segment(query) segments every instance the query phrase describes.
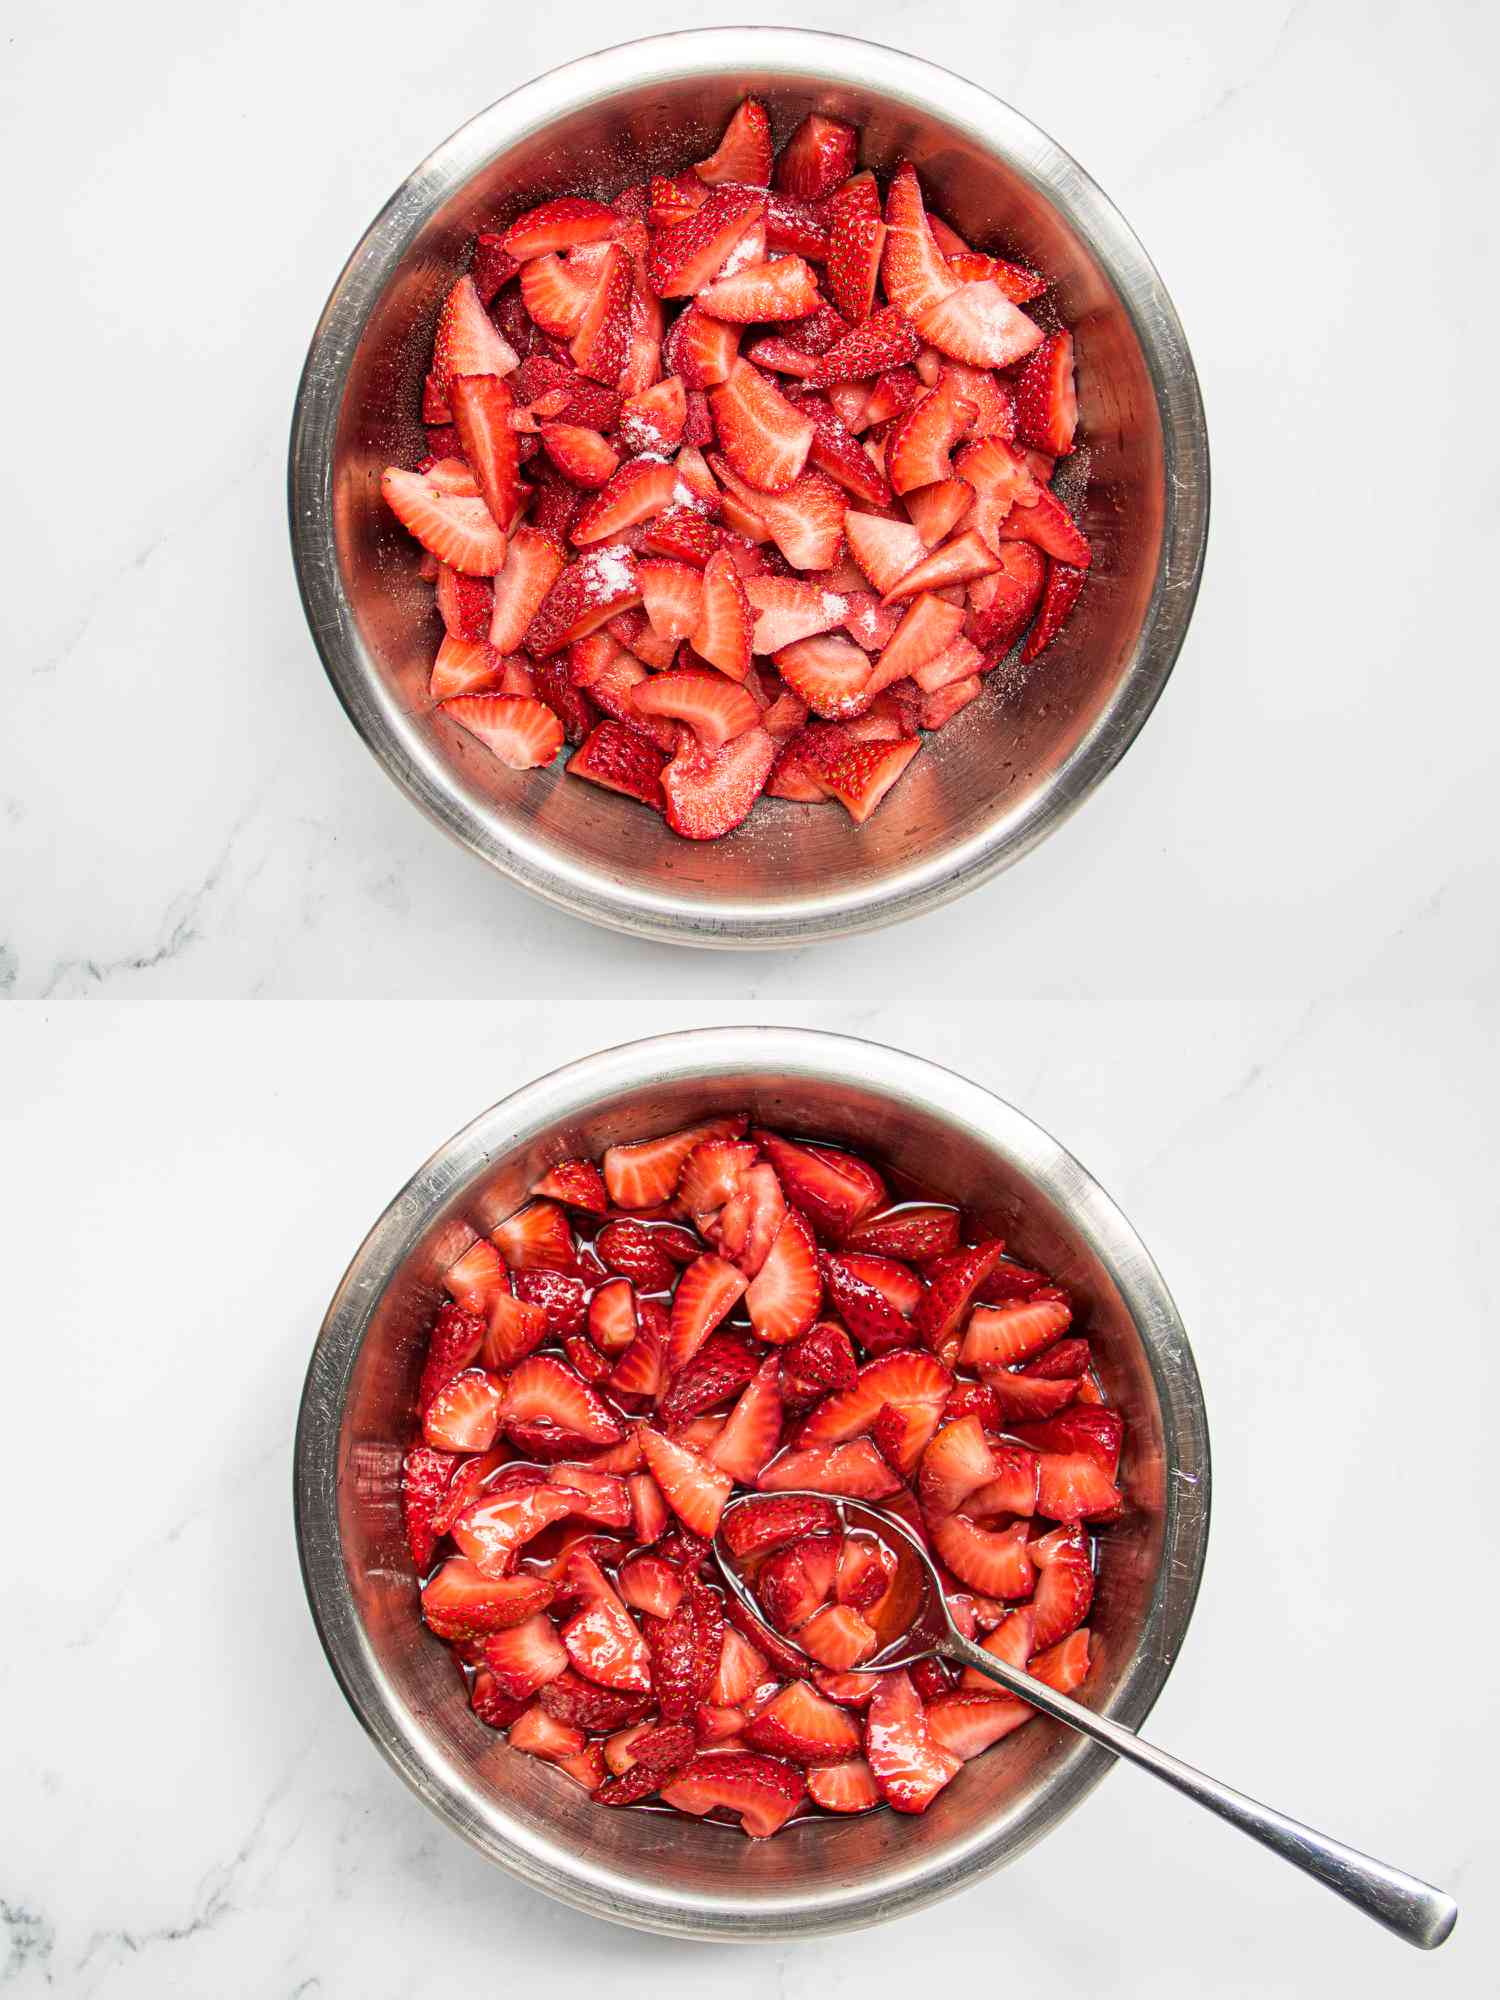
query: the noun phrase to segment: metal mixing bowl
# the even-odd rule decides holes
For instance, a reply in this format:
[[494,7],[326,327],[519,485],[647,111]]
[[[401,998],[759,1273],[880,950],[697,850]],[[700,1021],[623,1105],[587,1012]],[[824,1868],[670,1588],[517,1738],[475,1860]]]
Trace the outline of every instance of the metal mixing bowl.
[[741,1108],[778,1127],[847,1143],[965,1206],[973,1218],[1067,1282],[1080,1301],[1108,1398],[1126,1416],[1125,1517],[1102,1537],[1092,1667],[1081,1697],[1132,1726],[1148,1715],[1180,1648],[1196,1595],[1207,1537],[1209,1478],[1205,1412],[1186,1334],[1158,1270],[1119,1211],[1073,1157],[1021,1113],[953,1073],[880,1045],[805,1030],[749,1028],[693,1031],[616,1048],[546,1076],[487,1111],[438,1150],[385,1211],[356,1255],[329,1308],[307,1375],[296,1441],[296,1526],[308,1597],[329,1659],[349,1701],[385,1756],[431,1808],[484,1853],[539,1889],[595,1915],[658,1931],[710,1938],[811,1935],[873,1922],[921,1907],[1010,1860],[1062,1818],[1111,1766],[1106,1751],[1039,1720],[971,1764],[921,1818],[808,1819],[765,1843],[661,1813],[600,1810],[568,1776],[507,1746],[474,1718],[446,1649],[425,1633],[399,1511],[399,1468],[442,1273],[471,1241],[516,1209],[534,1179],[556,1160],[671,1129],[709,1113]]
[[[1201,401],[1183,330],[1152,264],[1123,219],[1082,169],[1024,117],[974,84],[907,54],[839,36],[776,28],[731,28],[652,37],[584,58],[518,89],[468,123],[411,174],[353,252],[316,330],[297,398],[290,453],[291,536],[306,612],[326,668],[349,715],[384,768],[442,828],[525,887],[589,920],[653,938],[701,945],[786,946],[871,929],[947,902],[1020,857],[1084,799],[1126,750],[1161,692],[1186,632],[1199,581],[1208,513],[1208,453]],[[473,235],[553,193],[584,187],[609,195],[653,168],[671,171],[711,150],[732,107],[749,92],[766,101],[779,139],[814,107],[860,125],[865,162],[886,170],[904,155],[916,163],[935,206],[972,242],[1008,250],[1051,274],[1060,311],[1074,329],[1091,479],[1080,512],[1094,548],[1093,577],[1065,634],[1025,677],[997,669],[980,698],[929,746],[869,824],[857,829],[841,810],[763,801],[745,827],[719,843],[683,842],[634,803],[556,771],[512,773],[430,704],[426,684],[440,629],[430,589],[416,581],[417,551],[379,500],[381,469],[421,456],[420,392],[437,311]]]

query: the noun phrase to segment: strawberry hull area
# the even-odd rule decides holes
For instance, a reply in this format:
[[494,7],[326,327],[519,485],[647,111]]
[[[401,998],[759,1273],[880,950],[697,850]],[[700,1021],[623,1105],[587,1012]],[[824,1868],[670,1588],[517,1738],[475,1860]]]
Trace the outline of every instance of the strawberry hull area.
[[1127,1515],[1101,1539],[1094,1664],[1080,1698],[1138,1725],[1159,1692],[1187,1626],[1205,1549],[1208,1469],[1204,1414],[1185,1334],[1158,1274],[1128,1225],[1072,1158],[1016,1111],[947,1072],[871,1044],[785,1029],[707,1030],[608,1052],[533,1084],[456,1135],[403,1190],[361,1248],[330,1309],[310,1367],[297,1440],[298,1537],[311,1606],[336,1676],[379,1748],[439,1815],[498,1863],[578,1908],[645,1928],[712,1937],[812,1934],[876,1921],[936,1899],[1008,1859],[1055,1823],[1110,1766],[1105,1754],[1040,1721],[967,1767],[921,1820],[810,1818],[759,1844],[662,1813],[606,1813],[565,1775],[509,1748],[473,1717],[449,1657],[424,1631],[401,1521],[399,1481],[425,1342],[445,1271],[468,1244],[522,1205],[528,1186],[558,1160],[687,1124],[730,1102],[780,1129],[832,1138],[947,1199],[1068,1285],[1086,1311],[1103,1387],[1129,1426],[1121,1476]]
[[[713,945],[790,944],[877,927],[961,894],[1045,836],[1123,754],[1164,685],[1191,612],[1207,521],[1207,457],[1195,377],[1171,304],[1135,239],[1087,177],[1024,119],[971,85],[893,51],[789,30],[724,30],[675,36],[607,52],[532,83],[480,116],[424,163],[375,223],[338,284],[313,343],[292,429],[291,494],[294,551],[313,633],[347,712],[390,773],[447,832],[533,891],[597,922],[674,941]],[[843,813],[772,800],[725,842],[686,845],[623,798],[563,779],[560,768],[508,772],[431,705],[427,683],[439,622],[416,571],[418,552],[379,499],[381,469],[422,457],[421,390],[437,311],[478,229],[500,226],[533,203],[564,190],[610,194],[654,169],[674,171],[711,149],[728,115],[747,92],[765,101],[779,142],[811,108],[858,125],[867,163],[883,170],[910,156],[934,205],[971,242],[1033,263],[1054,278],[1056,310],[1075,329],[1087,487],[1075,500],[1095,554],[1090,584],[1066,631],[1032,668],[997,667],[979,699],[927,750],[868,826],[855,827]]]

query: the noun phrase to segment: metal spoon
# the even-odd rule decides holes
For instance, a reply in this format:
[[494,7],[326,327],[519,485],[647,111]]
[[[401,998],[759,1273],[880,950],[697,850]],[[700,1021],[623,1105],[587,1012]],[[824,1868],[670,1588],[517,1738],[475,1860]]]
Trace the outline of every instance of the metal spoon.
[[[907,1629],[858,1671],[879,1672],[937,1656],[976,1670],[1008,1692],[1104,1746],[1116,1756],[1141,1767],[1260,1842],[1408,1942],[1428,1951],[1445,1942],[1457,1920],[1457,1903],[1434,1887],[1345,1845],[1217,1781],[1144,1740],[1130,1730],[1006,1664],[962,1636],[949,1613],[938,1575],[925,1548],[904,1521],[866,1502],[797,1489],[773,1497],[832,1501],[845,1525],[866,1528],[897,1548],[899,1562],[908,1551],[920,1570],[918,1609]],[[722,1540],[724,1521],[737,1507],[772,1496],[743,1494],[729,1500],[712,1547],[729,1589],[764,1624],[764,1615]],[[815,1665],[795,1639],[783,1641]]]

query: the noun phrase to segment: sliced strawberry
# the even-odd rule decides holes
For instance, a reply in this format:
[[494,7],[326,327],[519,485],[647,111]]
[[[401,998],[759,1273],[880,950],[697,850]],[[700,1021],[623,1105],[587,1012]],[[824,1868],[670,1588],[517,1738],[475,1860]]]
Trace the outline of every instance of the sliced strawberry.
[[853,558],[875,588],[883,594],[889,592],[924,559],[925,551],[919,531],[911,524],[851,510],[845,516],[845,530]]
[[985,1693],[955,1690],[939,1694],[926,1706],[929,1734],[938,1747],[965,1761],[972,1759],[1031,1719],[1036,1710],[1018,1698],[994,1692]]
[[1034,1629],[1030,1637],[1033,1651],[1051,1647],[1080,1626],[1088,1614],[1094,1594],[1095,1579],[1087,1535],[1079,1525],[1061,1527],[1030,1544],[1030,1554],[1039,1571],[1032,1609]]
[[872,742],[860,744],[845,754],[822,778],[829,794],[845,806],[856,823],[861,824],[869,818],[918,752],[920,745],[915,739],[901,742]]
[[845,1236],[846,1251],[871,1252],[912,1262],[923,1262],[956,1250],[959,1240],[959,1215],[956,1209],[932,1204],[911,1204],[866,1218]]
[[747,1725],[744,1738],[753,1748],[802,1765],[819,1765],[856,1758],[862,1746],[859,1728],[843,1708],[821,1696],[803,1679],[785,1686]]
[[886,1200],[886,1185],[870,1165],[852,1154],[826,1146],[791,1141],[773,1132],[758,1130],[753,1135],[779,1176],[789,1201],[805,1213],[822,1239],[836,1241]]
[[545,1423],[597,1446],[618,1443],[622,1435],[621,1427],[597,1393],[562,1362],[551,1356],[531,1355],[511,1373],[505,1396],[505,1419],[508,1427],[513,1423]]
[[793,406],[771,380],[745,360],[736,360],[725,381],[712,391],[710,401],[720,442],[733,469],[751,486],[763,492],[780,492],[791,486],[804,469],[815,431],[811,420]]
[[720,1256],[704,1255],[683,1271],[672,1303],[668,1368],[675,1375],[685,1367],[748,1288],[744,1274]]
[[566,766],[569,773],[638,800],[660,812],[665,802],[660,782],[660,771],[665,760],[662,752],[636,730],[611,719],[599,723]]
[[918,1489],[923,1510],[930,1515],[952,1513],[964,1505],[970,1495],[996,1478],[996,1463],[979,1418],[971,1414],[944,1425],[928,1446],[923,1458]]
[[792,1378],[803,1403],[815,1400],[826,1390],[846,1390],[857,1382],[858,1366],[849,1334],[840,1326],[830,1321],[821,1321],[782,1356],[782,1379],[784,1385]]
[[[661,1393],[667,1381],[665,1316],[652,1300],[640,1301],[637,1333],[631,1344],[619,1358],[611,1372],[610,1387],[618,1395],[634,1396],[654,1401]],[[628,1280],[618,1280],[619,1285],[628,1286]]]
[[836,1672],[848,1671],[871,1657],[878,1649],[878,1636],[858,1610],[848,1605],[828,1604],[798,1629],[798,1643],[822,1666]]
[[476,1260],[477,1245],[446,1274],[444,1282],[456,1295],[440,1309],[429,1343],[417,1395],[417,1408],[424,1413],[439,1390],[473,1363],[481,1348],[489,1302],[504,1286],[504,1270],[492,1245],[486,1245],[491,1260]]
[[1090,1634],[1085,1628],[1074,1632],[1060,1643],[1034,1657],[1027,1668],[1032,1676],[1064,1694],[1072,1693],[1086,1678],[1090,1662]]
[[921,397],[923,386],[914,368],[903,366],[889,370],[881,375],[865,401],[857,422],[846,416],[853,429],[869,430],[901,416]]
[[[601,492],[586,504],[572,528],[571,540],[581,547],[620,535],[671,505],[677,481],[672,463],[648,455],[625,460]],[[626,553],[617,549],[601,551],[601,558]],[[632,569],[633,598],[639,592],[638,580]]]
[[1101,1407],[1088,1408],[1078,1407],[1053,1418],[1022,1426],[1015,1434],[1027,1444],[1040,1452],[1086,1453],[1096,1458],[1112,1481],[1117,1474],[1125,1423],[1117,1411]]
[[674,1194],[685,1162],[697,1145],[710,1138],[739,1138],[745,1130],[745,1119],[732,1117],[717,1119],[648,1139],[607,1147],[602,1160],[603,1175],[611,1201],[619,1209],[645,1209],[666,1201]]
[[617,470],[620,462],[619,455],[599,433],[585,427],[557,422],[543,422],[539,428],[543,447],[563,475],[580,488],[592,491],[604,487]]
[[491,1239],[512,1271],[544,1269],[566,1271],[573,1268],[576,1254],[574,1240],[565,1213],[556,1203],[536,1199],[491,1230]]
[[644,544],[649,549],[674,561],[689,563],[701,570],[724,544],[724,533],[693,505],[674,504],[655,516],[643,529]]
[[960,1353],[961,1362],[974,1369],[1009,1366],[1043,1350],[1057,1340],[1071,1322],[1071,1311],[1066,1304],[1052,1300],[1020,1301],[997,1307],[976,1306],[968,1321]]
[[[717,188],[701,206],[656,233],[647,256],[646,273],[652,289],[659,297],[689,297],[713,281],[749,232],[762,222],[766,200],[762,190],[746,186],[727,185]],[[675,372],[682,372],[689,386],[705,386],[680,367],[679,356],[668,356],[668,362]]]
[[732,1510],[724,1528],[724,1542],[732,1554],[741,1559],[787,1545],[804,1536],[835,1531],[839,1525],[838,1514],[830,1501],[772,1497],[741,1502]]
[[781,1439],[783,1411],[779,1382],[779,1364],[775,1356],[768,1356],[738,1399],[723,1429],[706,1454],[713,1463],[744,1485],[753,1483],[775,1452]]
[[755,576],[746,581],[745,591],[754,619],[752,646],[757,655],[774,655],[801,640],[835,629],[848,613],[848,601],[839,594],[802,579],[774,576]]
[[457,1462],[452,1454],[422,1445],[407,1453],[402,1465],[401,1498],[403,1525],[415,1568],[424,1573],[431,1564],[438,1538],[433,1522]]
[[749,670],[751,655],[751,613],[744,585],[729,556],[721,551],[709,555],[696,599],[694,623],[688,633],[696,653],[734,680],[742,682]]
[[1122,1503],[1121,1496],[1108,1471],[1091,1452],[1042,1453],[1039,1458],[1037,1511],[1050,1518],[1065,1523],[1117,1513]]
[[1032,543],[1057,562],[1085,571],[1091,563],[1091,549],[1077,523],[1062,502],[1047,486],[1037,486],[1036,499],[1032,505],[1015,504],[996,530],[1000,541],[1022,540]]
[[716,670],[688,670],[667,671],[641,684],[635,691],[635,703],[644,714],[674,717],[686,723],[702,743],[715,748],[729,742],[757,724],[760,710],[745,689]]
[[633,1558],[621,1568],[618,1579],[619,1591],[625,1602],[635,1609],[662,1618],[669,1617],[682,1599],[683,1583],[676,1571],[658,1557],[641,1555]]
[[671,1288],[676,1268],[660,1245],[652,1229],[645,1224],[629,1218],[620,1218],[607,1223],[595,1239],[594,1249],[607,1270],[630,1279],[639,1291],[646,1293],[662,1292]]
[[715,839],[742,823],[763,790],[775,756],[776,744],[763,728],[746,729],[732,742],[718,749],[700,745],[690,736],[680,745],[676,756],[662,771],[662,785],[667,800],[666,817],[674,831],[689,839]]
[[697,293],[696,308],[711,317],[742,325],[770,320],[792,320],[812,314],[819,302],[817,282],[811,267],[800,256],[785,256],[736,269]]
[[485,1664],[501,1693],[513,1697],[528,1697],[567,1671],[568,1657],[549,1619],[539,1613],[485,1640],[484,1649]]
[[896,1671],[880,1675],[865,1718],[865,1755],[883,1800],[899,1812],[921,1813],[962,1767],[962,1759],[937,1741],[930,1728],[926,1710],[908,1672]]
[[770,1554],[757,1571],[754,1585],[756,1598],[768,1622],[778,1631],[791,1635],[831,1598],[836,1578],[840,1543],[837,1533],[804,1537]]
[[429,696],[436,704],[462,694],[497,691],[510,663],[485,638],[476,643],[466,642],[445,634],[434,663],[429,683]]
[[422,1614],[430,1629],[440,1637],[452,1640],[482,1638],[533,1619],[552,1601],[554,1587],[543,1579],[527,1576],[493,1578],[485,1576],[466,1557],[447,1560],[422,1591]]
[[[519,1699],[502,1694],[492,1675],[481,1667],[475,1674],[470,1691],[471,1708],[476,1718],[494,1730],[505,1730],[523,1711],[527,1704],[524,1698]],[[465,1643],[478,1644],[472,1640]]]
[[447,636],[472,645],[487,639],[493,606],[493,588],[489,579],[465,576],[444,564],[439,564],[436,588],[436,602]]
[[1053,559],[1047,566],[1046,582],[1036,623],[1028,634],[1021,653],[1023,662],[1030,662],[1050,645],[1067,621],[1087,579],[1087,571]]
[[554,254],[545,254],[526,264],[521,273],[520,291],[526,310],[533,324],[554,337],[569,340],[577,333],[595,293],[596,285],[582,271],[567,264]]
[[508,1285],[499,1290],[491,1300],[481,1356],[484,1366],[492,1371],[504,1371],[542,1344],[552,1331],[546,1311],[538,1305],[515,1296]]
[[561,1640],[576,1671],[593,1684],[628,1692],[648,1692],[651,1687],[651,1667],[646,1645],[632,1616],[608,1583],[561,1627]]
[[858,131],[850,124],[813,112],[804,119],[785,146],[775,169],[776,188],[803,201],[815,202],[831,194],[852,174],[858,145]]
[[640,1433],[642,1447],[649,1467],[673,1513],[692,1531],[711,1538],[733,1485],[730,1476],[685,1446],[675,1443],[647,1425]]
[[566,1653],[563,1671],[551,1677],[541,1692],[540,1705],[543,1712],[561,1725],[584,1730],[609,1730],[640,1723],[653,1705],[651,1695],[636,1691],[605,1688],[585,1679],[566,1665]]
[[816,1247],[810,1226],[797,1210],[788,1210],[763,1265],[746,1293],[745,1303],[758,1338],[779,1346],[797,1339],[814,1323],[822,1294]]
[[482,497],[452,494],[433,473],[423,474],[389,466],[381,477],[382,496],[405,528],[440,562],[468,575],[493,576],[505,562],[506,542]]
[[816,393],[794,392],[789,400],[814,422],[814,435],[808,462],[830,477],[854,497],[876,507],[890,504],[891,490],[882,470],[824,396]]
[[918,178],[910,163],[902,161],[892,179],[886,205],[887,232],[881,267],[881,280],[889,300],[912,320],[957,290],[958,283],[936,243],[927,215]]
[[882,1500],[899,1490],[901,1482],[868,1438],[860,1437],[844,1444],[816,1444],[806,1448],[783,1451],[761,1474],[755,1483],[761,1491],[774,1492],[781,1489],[803,1489],[861,1499]]
[[443,703],[443,712],[480,741],[497,759],[512,769],[527,770],[551,763],[565,743],[563,727],[555,713],[540,700],[520,695],[463,695]]
[[914,1314],[914,1322],[929,1347],[938,1354],[956,1334],[976,1292],[1003,1256],[1004,1244],[996,1239],[935,1260],[928,1268],[929,1290]]
[[1072,451],[1078,412],[1074,375],[1073,339],[1066,330],[1053,333],[1035,349],[1016,387],[1017,432],[1024,443],[1056,457]]
[[991,1448],[996,1470],[992,1478],[972,1492],[964,1504],[964,1510],[976,1519],[999,1515],[1031,1516],[1036,1510],[1038,1495],[1038,1456],[1026,1447],[999,1443]]
[[451,1532],[456,1521],[478,1498],[490,1480],[500,1473],[509,1453],[503,1448],[463,1459],[455,1467],[447,1489],[433,1515],[432,1529],[439,1538]]
[[1006,651],[1030,623],[1042,596],[1049,563],[1039,550],[1027,542],[999,542],[997,552],[1000,568],[970,588],[970,613],[965,627],[975,644],[992,653]]
[[805,1796],[805,1782],[800,1772],[786,1763],[757,1753],[717,1750],[703,1752],[661,1792],[664,1801],[680,1810],[701,1816],[719,1808],[738,1814],[745,1833],[753,1838],[767,1838],[785,1824]]
[[568,1498],[574,1515],[606,1527],[622,1529],[632,1525],[633,1515],[628,1486],[619,1475],[599,1471],[592,1466],[566,1464],[554,1466],[548,1477],[548,1488],[557,1490]]
[[735,109],[716,151],[707,159],[698,163],[694,171],[705,184],[712,186],[734,183],[765,187],[770,181],[772,162],[772,144],[769,120],[763,106],[755,99],[747,99]]
[[865,697],[873,666],[865,651],[848,639],[829,632],[818,636],[801,639],[775,653],[776,666],[785,681],[815,714],[829,720],[860,714],[866,705]]
[[913,1343],[915,1335],[902,1314],[870,1276],[859,1268],[861,1260],[824,1257],[823,1271],[830,1295],[840,1315],[861,1344],[875,1354]]
[[1023,1365],[1020,1373],[1053,1380],[1084,1375],[1093,1365],[1088,1341],[1078,1337],[1060,1341]]
[[736,361],[741,336],[739,327],[726,321],[715,320],[691,305],[682,312],[669,331],[663,350],[663,363],[681,378],[689,392],[711,389],[727,379]]
[[722,1331],[712,1334],[685,1365],[673,1375],[670,1387],[660,1402],[657,1421],[671,1430],[739,1395],[757,1374],[763,1357],[752,1341],[739,1332]]
[[484,1576],[505,1576],[513,1569],[517,1551],[542,1531],[574,1510],[571,1496],[543,1485],[511,1489],[501,1487],[485,1492],[453,1522],[451,1533],[458,1547]]
[[498,1430],[503,1397],[501,1386],[484,1370],[468,1369],[441,1386],[427,1406],[422,1422],[426,1443],[440,1450],[456,1452],[487,1452]]
[[613,209],[600,202],[578,196],[565,196],[548,201],[518,217],[505,233],[504,246],[512,259],[521,262],[547,254],[607,240],[616,234],[620,221]]
[[1035,1421],[1053,1416],[1066,1407],[1079,1392],[1081,1377],[1042,1378],[996,1370],[988,1377],[988,1389],[996,1422]]
[[999,559],[977,532],[971,530],[936,549],[903,577],[886,594],[886,602],[904,600],[925,591],[938,591],[955,584],[963,584],[1000,568]]
[[527,650],[539,659],[596,631],[612,617],[639,602],[640,594],[633,555],[616,545],[586,552],[568,565],[558,577],[525,633]]
[[[621,1358],[628,1352],[639,1336],[640,1326],[634,1287],[629,1279],[617,1276],[598,1286],[590,1298],[587,1310],[590,1339],[603,1354]],[[625,1383],[617,1378],[615,1386],[624,1387]]]
[[806,379],[808,389],[821,389],[837,384],[881,376],[913,359],[919,351],[920,337],[902,312],[892,305],[861,321],[819,359],[816,369]]
[[569,347],[570,356],[581,374],[610,388],[619,388],[630,343],[635,276],[633,263],[622,245],[609,245],[588,302]]
[[516,276],[519,265],[505,247],[503,234],[481,232],[476,236],[471,274],[482,303],[488,306],[503,286]]
[[488,317],[471,276],[465,275],[451,288],[439,312],[435,333],[430,381],[445,415],[428,417],[426,421],[447,421],[447,395],[455,376],[506,376],[518,366],[518,355]]
[[762,369],[791,376],[799,380],[812,373],[816,366],[815,358],[795,347],[785,336],[758,337],[745,351],[745,359]]
[[[827,1811],[849,1814],[867,1811],[881,1802],[881,1795],[868,1763],[861,1757],[855,1757],[840,1763],[818,1766],[808,1770],[806,1778],[808,1793],[815,1803]],[[854,1678],[868,1683],[872,1693],[876,1676],[862,1675]]]
[[851,178],[829,198],[827,209],[829,232],[827,279],[832,302],[845,319],[856,322],[870,317],[886,234],[875,177],[867,171]]
[[934,1549],[953,1574],[980,1594],[1007,1602],[1029,1595],[1035,1572],[1025,1544],[1029,1525],[1024,1519],[1001,1531],[982,1529],[962,1514],[934,1515],[928,1524]]
[[724,1631],[720,1658],[710,1693],[710,1700],[717,1705],[737,1706],[750,1698],[768,1679],[769,1671],[766,1659],[752,1643],[732,1626]]

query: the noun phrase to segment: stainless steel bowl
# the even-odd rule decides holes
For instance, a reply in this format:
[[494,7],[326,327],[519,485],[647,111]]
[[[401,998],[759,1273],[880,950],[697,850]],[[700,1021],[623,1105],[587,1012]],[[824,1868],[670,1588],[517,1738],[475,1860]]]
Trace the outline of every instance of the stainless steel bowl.
[[299,1547],[310,1604],[335,1676],[378,1747],[426,1804],[485,1854],[539,1889],[597,1916],[664,1933],[713,1938],[812,1935],[892,1918],[942,1897],[1008,1861],[1057,1823],[1111,1766],[1107,1753],[1054,1725],[1037,1721],[968,1767],[922,1818],[809,1819],[765,1843],[657,1813],[601,1811],[567,1776],[505,1745],[473,1717],[446,1650],[425,1634],[399,1516],[399,1467],[441,1274],[474,1238],[513,1211],[548,1164],[735,1107],[783,1128],[846,1142],[958,1201],[991,1230],[1065,1280],[1083,1302],[1107,1394],[1128,1419],[1124,1519],[1102,1538],[1093,1666],[1081,1697],[1133,1727],[1148,1715],[1182,1643],[1198,1587],[1208,1528],[1209,1466],[1204,1406],[1184,1329],[1158,1270],[1121,1214],[1078,1162],[1020,1112],[948,1071],[873,1043],[794,1029],[746,1028],[693,1031],[615,1048],[542,1078],[486,1112],[442,1146],[395,1199],[359,1249],[331,1304],[309,1366],[296,1439],[295,1496]]
[[[644,936],[705,946],[786,946],[875,928],[953,899],[1020,857],[1078,805],[1124,753],[1161,692],[1186,632],[1199,581],[1208,513],[1208,449],[1198,385],[1178,316],[1141,245],[1098,186],[1027,119],[974,84],[907,54],[843,37],[777,28],[731,28],[652,37],[590,56],[528,83],[473,119],[414,171],[355,248],[317,327],[296,401],[290,456],[291,535],[305,609],[326,668],[349,715],[385,769],[442,828],[522,885],[582,917]],[[421,454],[420,390],[436,314],[473,233],[553,193],[583,185],[605,193],[709,151],[732,106],[748,92],[765,100],[780,136],[812,107],[859,123],[867,164],[913,159],[939,208],[968,239],[1028,258],[1055,277],[1058,304],[1075,331],[1090,477],[1082,514],[1096,554],[1092,579],[1069,629],[1025,679],[993,674],[982,697],[930,746],[873,820],[859,829],[842,813],[767,800],[732,838],[704,845],[682,841],[632,803],[556,772],[511,773],[431,706],[426,685],[439,631],[430,591],[415,580],[415,549],[379,501],[380,470]]]

